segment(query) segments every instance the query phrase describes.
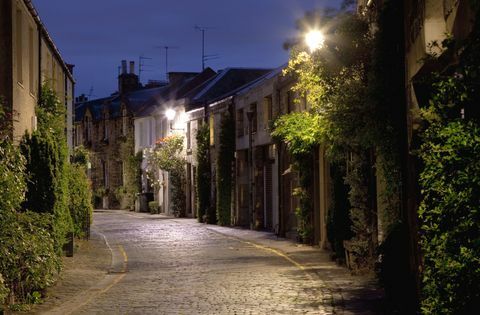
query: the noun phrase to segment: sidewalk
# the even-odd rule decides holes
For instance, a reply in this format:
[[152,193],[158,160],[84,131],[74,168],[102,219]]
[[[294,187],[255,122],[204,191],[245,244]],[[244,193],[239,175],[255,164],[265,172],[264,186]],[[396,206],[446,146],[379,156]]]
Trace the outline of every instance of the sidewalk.
[[111,253],[101,235],[92,230],[91,238],[89,241],[76,239],[74,257],[63,257],[64,268],[58,281],[53,287],[47,289],[47,297],[43,304],[36,305],[26,314],[49,314],[55,309],[63,305],[65,302],[73,300],[81,294],[91,288],[100,281],[104,279],[111,265]]
[[[299,244],[284,238],[278,238],[272,233],[236,228],[218,226],[205,224],[205,227],[210,230],[221,234],[254,244],[264,249],[274,251],[305,271],[313,274],[324,282],[325,288],[321,291],[326,291],[328,296],[323,299],[331,301],[334,314],[383,314],[382,307],[383,292],[378,286],[375,280],[372,276],[353,276],[347,268],[338,265],[331,261],[329,252],[324,250],[307,245]],[[193,219],[176,219],[183,222],[187,221],[191,224],[202,224]]]

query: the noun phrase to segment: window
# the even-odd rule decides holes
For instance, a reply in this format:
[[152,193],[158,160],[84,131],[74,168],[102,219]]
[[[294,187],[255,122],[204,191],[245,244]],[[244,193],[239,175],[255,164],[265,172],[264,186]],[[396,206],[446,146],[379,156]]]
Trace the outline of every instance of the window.
[[210,136],[210,145],[213,146],[214,146],[215,142],[214,128],[215,126],[214,114],[211,114],[209,118],[209,122]]
[[244,135],[244,109],[242,108],[238,110],[237,111],[236,119],[237,123],[237,137],[245,136]]
[[85,116],[85,135],[86,141],[91,141],[92,123],[92,122],[89,116]]
[[35,72],[34,65],[34,31],[32,27],[29,27],[29,89],[31,94],[35,94],[35,84],[34,77],[35,79],[34,72]]
[[108,120],[108,117],[106,113],[104,113],[103,118],[103,132],[104,138],[105,140],[109,138]]
[[144,123],[142,122],[140,122],[139,126],[140,142],[140,146],[144,147],[146,145],[145,141],[144,128]]
[[295,109],[294,103],[294,99],[292,91],[288,91],[287,94],[287,113],[293,112]]
[[122,160],[122,162],[120,162],[121,166],[120,170],[121,172],[120,176],[121,182],[121,186],[124,186],[125,184],[125,164]]
[[16,54],[17,76],[17,81],[22,84],[23,84],[23,60],[22,56],[23,52],[23,15],[21,10],[17,10],[16,15]]
[[127,121],[128,117],[127,116],[127,112],[126,108],[123,108],[122,111],[122,135],[126,135],[127,131]]
[[187,139],[187,149],[191,149],[191,123],[189,120],[187,123],[186,137]]
[[106,161],[102,161],[103,173],[104,188],[107,189],[109,186],[108,169],[108,165]]
[[263,118],[263,122],[264,128],[265,130],[269,129],[269,124],[273,117],[272,106],[272,96],[270,95],[264,98]]
[[252,103],[250,106],[250,111],[253,112],[253,116],[251,124],[252,124],[251,127],[252,128],[251,131],[252,133],[256,133],[257,131],[258,120],[257,117],[257,103]]
[[46,57],[47,63],[47,67],[45,71],[45,79],[47,80],[47,84],[49,87],[53,87],[52,83],[52,79],[50,75],[49,77],[49,72],[51,71],[52,63],[52,57],[50,53],[48,52],[47,51]]

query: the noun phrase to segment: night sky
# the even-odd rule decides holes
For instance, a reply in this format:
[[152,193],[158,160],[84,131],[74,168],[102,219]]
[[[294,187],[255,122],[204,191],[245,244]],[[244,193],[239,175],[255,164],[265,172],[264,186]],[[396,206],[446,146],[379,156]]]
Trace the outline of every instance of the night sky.
[[303,15],[305,11],[316,8],[337,7],[341,0],[67,0],[33,0],[35,5],[43,21],[62,54],[66,62],[75,64],[76,92],[77,96],[83,93],[89,95],[93,87],[92,99],[112,94],[117,88],[118,67],[122,59],[132,60],[136,62],[136,73],[140,54],[151,59],[144,61],[146,71],[142,73],[141,80],[144,84],[149,79],[165,79],[165,50],[157,47],[166,45],[179,47],[169,51],[169,71],[201,71],[201,33],[193,28],[197,25],[212,28],[206,31],[206,54],[218,54],[220,58],[206,63],[215,70],[227,67],[249,67],[272,68],[280,66],[288,60],[288,52],[282,48],[283,41],[296,35],[295,21]]

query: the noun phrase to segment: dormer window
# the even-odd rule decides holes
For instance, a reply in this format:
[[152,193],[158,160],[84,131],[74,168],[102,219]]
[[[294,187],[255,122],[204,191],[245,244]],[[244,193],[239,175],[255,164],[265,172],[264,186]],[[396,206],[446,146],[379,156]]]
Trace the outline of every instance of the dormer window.
[[103,117],[103,140],[107,140],[109,137],[108,119],[108,116],[106,112],[104,112]]

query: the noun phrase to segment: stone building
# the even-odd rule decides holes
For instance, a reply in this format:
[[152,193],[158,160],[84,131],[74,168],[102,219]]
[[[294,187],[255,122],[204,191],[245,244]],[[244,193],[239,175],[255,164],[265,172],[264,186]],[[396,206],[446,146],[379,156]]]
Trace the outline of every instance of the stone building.
[[70,148],[72,147],[74,80],[72,74],[73,66],[66,64],[35,9],[31,0],[1,0],[0,8],[0,95],[3,99],[2,103],[7,113],[11,114],[10,120],[13,138],[17,143],[25,133],[35,131],[37,122],[35,108],[41,94],[42,85],[46,84],[55,91],[60,101],[64,103],[67,111],[66,124],[67,141]]
[[92,100],[88,100],[83,97],[79,97],[75,106],[75,146],[83,145],[92,152],[90,176],[96,201],[96,207],[108,208],[131,207],[122,203],[121,193],[126,180],[125,175],[126,157],[121,155],[123,150],[129,150],[128,156],[134,156],[134,123],[133,118],[143,107],[145,102],[159,94],[165,87],[161,85],[147,88],[143,88],[134,70],[135,66],[134,62],[130,62],[130,68],[127,73],[127,63],[124,59],[122,63],[122,71],[118,78],[118,92],[108,97]]

